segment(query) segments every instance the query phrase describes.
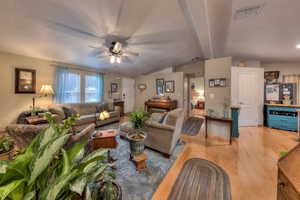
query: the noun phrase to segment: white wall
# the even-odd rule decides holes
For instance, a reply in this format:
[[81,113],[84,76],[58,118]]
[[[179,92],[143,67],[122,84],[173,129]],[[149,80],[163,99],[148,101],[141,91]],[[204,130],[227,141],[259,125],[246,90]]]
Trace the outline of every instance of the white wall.
[[265,71],[280,71],[279,83],[280,82],[282,82],[282,79],[283,75],[300,74],[300,62],[288,63],[281,63],[277,62],[279,63],[262,63],[262,67],[263,67]]
[[[205,112],[208,113],[208,110],[211,109],[213,110],[221,116],[223,116],[224,110],[224,105],[226,104],[230,106],[231,100],[231,87],[230,83],[231,81],[231,77],[232,57],[221,58],[208,60],[205,61]],[[208,127],[209,135],[225,138],[228,138],[230,131],[228,124],[221,123],[217,122],[209,122]],[[213,79],[216,78],[226,78],[226,87],[212,88],[209,87],[209,79]]]

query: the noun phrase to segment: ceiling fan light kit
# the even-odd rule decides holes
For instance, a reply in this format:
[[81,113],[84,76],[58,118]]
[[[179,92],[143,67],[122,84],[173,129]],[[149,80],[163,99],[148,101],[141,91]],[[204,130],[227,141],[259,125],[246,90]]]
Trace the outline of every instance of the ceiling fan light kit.
[[[112,42],[110,48],[109,46],[108,51],[103,52],[105,53],[99,53],[101,54],[96,57],[100,58],[104,57],[109,56],[110,60],[111,65],[112,64],[116,63],[121,64],[122,62],[122,57],[139,56],[139,53],[131,52],[127,52],[123,50],[123,44],[117,41],[113,41],[115,42]],[[91,48],[96,48],[100,49],[101,47],[98,48],[98,47],[91,46]]]

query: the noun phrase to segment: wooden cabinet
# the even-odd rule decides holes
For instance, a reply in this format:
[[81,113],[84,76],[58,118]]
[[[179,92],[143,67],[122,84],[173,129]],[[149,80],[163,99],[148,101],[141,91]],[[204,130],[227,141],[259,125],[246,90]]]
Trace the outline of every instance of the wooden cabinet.
[[119,106],[120,108],[120,115],[123,116],[124,116],[124,101],[116,101],[112,103],[115,105],[113,106]]
[[173,110],[177,108],[177,101],[175,100],[149,100],[145,102],[145,109],[146,111],[151,113],[158,112],[158,113],[163,112],[167,112]]
[[277,200],[300,200],[300,146],[298,145],[293,149],[286,155],[281,158],[278,163],[278,175],[277,194]]
[[265,112],[265,121],[267,126],[271,128],[273,128],[291,131],[297,131],[298,127],[298,115],[297,111],[298,107],[295,105],[290,105],[276,104],[274,105],[270,104],[266,104]]

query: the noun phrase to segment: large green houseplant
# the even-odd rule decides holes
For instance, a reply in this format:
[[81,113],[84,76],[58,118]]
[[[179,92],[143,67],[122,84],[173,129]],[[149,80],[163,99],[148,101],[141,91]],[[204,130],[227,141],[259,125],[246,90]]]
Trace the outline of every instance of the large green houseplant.
[[[110,164],[106,163],[106,150],[100,149],[93,152],[87,155],[85,153],[85,147],[86,143],[79,143],[66,150],[63,148],[70,136],[68,130],[76,117],[74,116],[66,120],[63,125],[56,124],[51,116],[47,115],[50,124],[48,128],[36,136],[32,143],[25,149],[17,155],[13,161],[1,161],[0,166],[0,200],[51,200],[72,199],[76,194],[87,200],[92,199],[98,199],[100,196],[94,197],[95,193],[90,185],[98,182],[107,185],[114,176],[110,170]],[[105,180],[109,177],[108,181]],[[99,188],[94,188],[94,190]]]

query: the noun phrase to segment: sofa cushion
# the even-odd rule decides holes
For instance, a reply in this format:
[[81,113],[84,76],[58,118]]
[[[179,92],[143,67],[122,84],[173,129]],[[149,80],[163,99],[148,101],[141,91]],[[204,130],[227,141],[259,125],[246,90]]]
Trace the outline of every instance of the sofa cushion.
[[54,114],[58,115],[61,119],[65,119],[66,117],[65,113],[62,107],[60,106],[51,106],[48,108],[49,112],[52,112],[50,113]]
[[78,118],[75,120],[74,125],[77,126],[87,124],[94,123],[96,119],[95,118],[95,114],[90,114],[88,115],[82,115]]
[[[121,116],[120,115],[120,112],[118,111],[111,111],[113,112],[108,112],[110,116],[110,118],[117,117]],[[98,119],[100,115],[100,113],[97,113],[96,116]]]
[[79,114],[78,113],[75,109],[71,107],[64,106],[62,107],[65,114],[66,118],[71,117],[73,115]]
[[114,107],[113,103],[105,102],[101,102],[103,103],[99,103],[97,106],[97,110],[98,112],[109,111],[114,111]]
[[159,123],[163,123],[164,120],[167,114],[168,113],[152,113],[150,119]]

